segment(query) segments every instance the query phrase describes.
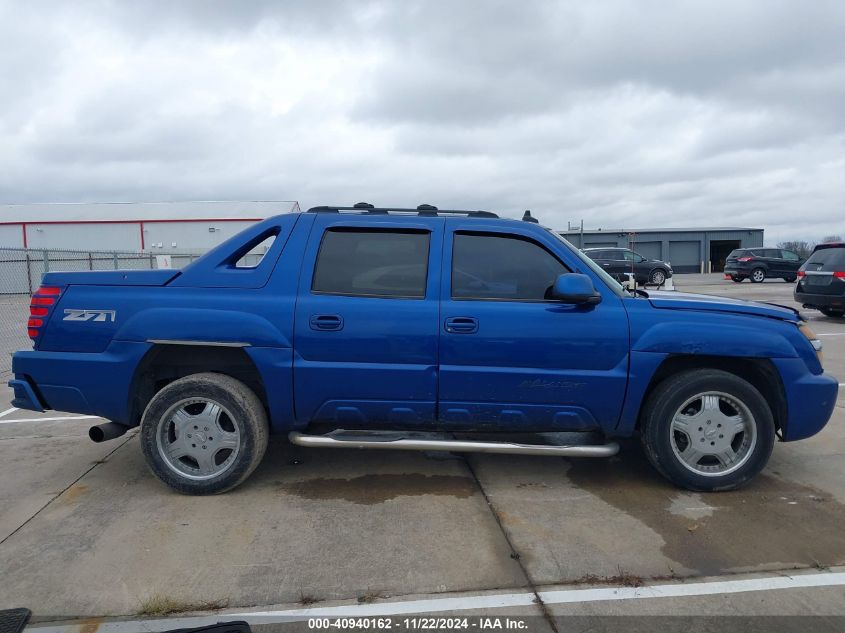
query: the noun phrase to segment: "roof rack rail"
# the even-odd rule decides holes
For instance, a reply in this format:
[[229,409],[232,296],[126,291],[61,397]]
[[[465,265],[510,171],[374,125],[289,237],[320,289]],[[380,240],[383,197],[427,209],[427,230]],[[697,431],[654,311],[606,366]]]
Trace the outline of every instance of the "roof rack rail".
[[427,204],[422,204],[415,208],[398,208],[388,207],[380,208],[366,202],[360,202],[350,206],[318,206],[308,209],[307,213],[330,213],[353,212],[365,214],[383,215],[392,213],[403,214],[415,214],[420,216],[435,217],[441,214],[451,214],[477,218],[499,218],[497,214],[489,211],[479,210],[463,210],[439,209],[435,206]]

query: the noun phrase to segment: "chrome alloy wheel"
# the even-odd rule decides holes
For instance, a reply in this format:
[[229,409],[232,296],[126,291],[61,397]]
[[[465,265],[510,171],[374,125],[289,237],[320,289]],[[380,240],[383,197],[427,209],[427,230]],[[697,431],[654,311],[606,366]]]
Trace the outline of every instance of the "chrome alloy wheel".
[[757,440],[757,434],[755,420],[748,407],[734,396],[720,392],[705,392],[688,399],[675,413],[670,428],[670,440],[673,452],[683,466],[694,473],[706,476],[723,476],[736,470],[746,463],[753,453]]
[[761,269],[755,269],[752,273],[752,279],[756,282],[762,282],[765,278],[765,272]]
[[652,280],[651,278],[652,283],[657,285],[661,285],[665,282],[666,278],[665,273],[661,270],[657,270],[652,273]]
[[229,469],[234,463],[240,449],[241,439],[239,430],[228,410],[215,401],[204,398],[192,398],[177,402],[160,419],[156,433],[156,442],[159,453],[166,465],[179,475],[194,480],[206,480],[217,476]]

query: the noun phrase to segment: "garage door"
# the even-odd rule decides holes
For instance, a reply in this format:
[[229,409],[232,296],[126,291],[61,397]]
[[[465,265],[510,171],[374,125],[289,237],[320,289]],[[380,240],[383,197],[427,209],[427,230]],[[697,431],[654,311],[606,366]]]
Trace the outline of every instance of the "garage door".
[[607,248],[617,248],[618,244],[615,242],[593,242],[585,239],[585,244],[584,248],[600,248],[598,247]]
[[634,242],[632,249],[633,250],[648,259],[653,259],[657,260],[662,259],[661,249],[662,245],[660,241],[652,241],[650,242]]
[[700,241],[673,241],[669,243],[669,255],[668,260],[671,264],[674,272],[690,272],[695,273],[700,272],[700,261],[699,257],[700,249]]

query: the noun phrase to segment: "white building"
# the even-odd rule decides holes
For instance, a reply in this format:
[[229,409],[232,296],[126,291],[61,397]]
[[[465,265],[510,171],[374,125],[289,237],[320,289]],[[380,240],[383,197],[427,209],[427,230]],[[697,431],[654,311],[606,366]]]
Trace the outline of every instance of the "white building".
[[300,210],[296,201],[255,201],[241,202],[215,201],[207,202],[122,203],[78,203],[0,205],[0,248],[63,249],[71,250],[144,251],[156,254],[171,252],[205,251],[237,233],[249,225],[270,216]]

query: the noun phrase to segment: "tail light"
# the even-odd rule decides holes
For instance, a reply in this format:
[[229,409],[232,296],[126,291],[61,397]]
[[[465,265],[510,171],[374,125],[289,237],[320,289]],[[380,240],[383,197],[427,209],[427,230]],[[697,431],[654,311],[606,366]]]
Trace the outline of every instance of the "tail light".
[[754,259],[754,257],[741,257],[736,261],[742,262],[746,262],[753,261]]
[[834,273],[833,271],[833,276],[837,278],[845,278],[845,271],[835,271]]
[[797,273],[798,278],[802,278],[806,276],[806,272],[802,270],[799,270]]
[[30,306],[30,316],[28,320],[27,327],[28,336],[35,341],[41,333],[41,329],[46,322],[54,307],[58,302],[63,290],[61,287],[42,286],[32,295]]

